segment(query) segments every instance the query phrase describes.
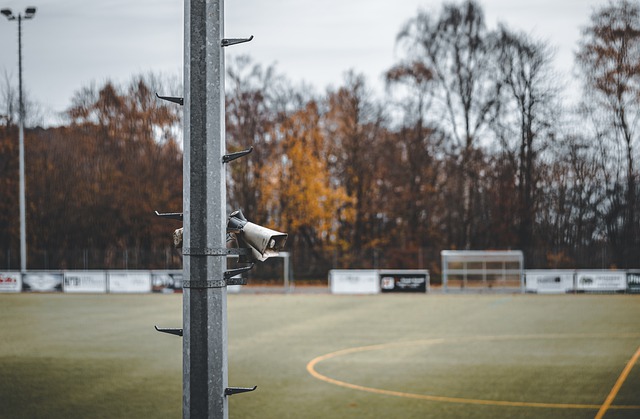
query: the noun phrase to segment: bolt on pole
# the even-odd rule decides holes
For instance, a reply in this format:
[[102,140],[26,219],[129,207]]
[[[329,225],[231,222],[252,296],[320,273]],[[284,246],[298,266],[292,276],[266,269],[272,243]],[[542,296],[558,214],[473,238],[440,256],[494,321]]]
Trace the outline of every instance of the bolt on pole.
[[228,404],[225,392],[228,382],[227,337],[227,298],[224,277],[226,257],[207,255],[206,249],[220,249],[226,247],[226,191],[223,158],[225,152],[224,133],[224,54],[221,44],[224,33],[224,0],[185,0],[184,26],[184,157],[183,170],[184,192],[183,204],[184,218],[184,248],[189,250],[184,255],[183,334],[183,418],[228,418]]

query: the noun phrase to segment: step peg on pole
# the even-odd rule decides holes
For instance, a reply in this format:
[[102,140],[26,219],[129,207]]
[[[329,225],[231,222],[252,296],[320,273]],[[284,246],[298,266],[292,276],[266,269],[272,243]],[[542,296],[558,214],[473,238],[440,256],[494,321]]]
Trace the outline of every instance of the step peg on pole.
[[156,326],[154,326],[156,330],[156,331],[174,335],[183,337],[183,329],[181,328],[163,328]]
[[160,99],[175,103],[180,105],[184,105],[184,99],[185,98],[181,97],[161,96],[156,93],[156,97],[157,97]]
[[155,214],[155,215],[161,217],[169,219],[180,220],[178,221],[183,221],[183,213],[159,213],[156,209]]
[[225,396],[230,396],[236,394],[244,393],[247,392],[251,392],[257,389],[257,385],[251,388],[231,387],[226,388],[224,392]]
[[239,158],[243,157],[249,154],[253,151],[253,147],[252,146],[248,149],[224,155],[222,159],[223,163],[227,163]]
[[251,41],[254,38],[253,35],[248,38],[228,38],[222,39],[221,44],[222,47],[225,47],[247,42]]

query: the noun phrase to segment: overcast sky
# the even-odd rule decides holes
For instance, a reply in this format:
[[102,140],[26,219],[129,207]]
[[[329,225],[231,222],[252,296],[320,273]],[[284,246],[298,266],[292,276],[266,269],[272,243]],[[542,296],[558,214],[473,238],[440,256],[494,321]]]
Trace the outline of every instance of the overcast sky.
[[[23,21],[23,82],[31,100],[37,101],[48,114],[48,119],[69,107],[73,93],[92,82],[101,83],[108,79],[125,83],[134,75],[151,71],[182,77],[183,45],[183,0],[105,0],[97,1],[75,0],[0,0],[0,8],[10,7],[16,15],[30,5],[38,8],[34,20]],[[404,23],[422,9],[437,15],[441,9],[441,0],[260,0],[226,0],[225,5],[225,36],[232,38],[255,36],[252,42],[228,48],[227,55],[249,54],[256,62],[266,65],[275,64],[278,71],[296,83],[304,80],[322,91],[328,86],[340,86],[345,71],[352,69],[367,76],[373,86],[381,86],[381,74],[399,59],[394,47],[396,36]],[[582,28],[587,25],[593,8],[605,4],[606,0],[485,0],[480,2],[484,8],[487,25],[491,30],[501,21],[511,28],[522,30],[550,43],[556,50],[555,68],[570,81],[573,67],[573,57]],[[5,73],[17,84],[18,53],[17,24],[0,17],[0,80],[4,86]]]

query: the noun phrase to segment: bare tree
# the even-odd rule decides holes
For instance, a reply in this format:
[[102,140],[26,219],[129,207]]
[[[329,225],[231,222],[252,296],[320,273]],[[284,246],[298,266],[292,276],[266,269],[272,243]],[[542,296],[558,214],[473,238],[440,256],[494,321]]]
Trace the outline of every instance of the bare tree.
[[553,137],[561,109],[558,99],[559,88],[555,85],[556,79],[552,69],[552,51],[546,43],[534,40],[528,35],[511,31],[506,26],[500,25],[495,38],[497,54],[497,81],[501,86],[502,97],[496,110],[496,116],[492,124],[506,154],[514,157],[516,178],[514,179],[517,193],[517,244],[525,253],[528,258],[534,249],[534,220],[537,207],[537,186],[539,178],[538,154]]
[[460,4],[445,4],[439,16],[435,19],[425,12],[421,12],[414,18],[408,21],[398,38],[415,60],[419,60],[434,73],[434,112],[448,123],[444,127],[454,141],[451,151],[458,156],[462,179],[461,196],[457,201],[462,202],[462,235],[456,244],[468,249],[472,246],[473,202],[473,180],[477,171],[473,161],[474,149],[479,146],[483,131],[487,129],[492,109],[496,103],[496,87],[492,73],[492,61],[494,57],[490,40],[490,35],[485,26],[483,9],[476,1],[468,0]]
[[434,80],[434,74],[421,60],[395,65],[385,73],[389,93],[396,91],[402,95],[397,101],[400,105],[402,113],[402,122],[397,134],[388,136],[386,173],[385,180],[388,184],[385,195],[394,197],[390,202],[389,212],[383,216],[396,220],[396,228],[386,234],[391,234],[398,230],[396,243],[403,243],[403,250],[412,249],[417,250],[427,246],[435,249],[440,243],[434,240],[435,226],[442,215],[441,211],[433,211],[437,206],[436,193],[440,161],[436,157],[442,148],[444,140],[443,134],[429,116],[433,104],[432,87]]
[[11,78],[8,72],[5,69],[2,82],[0,104],[0,118],[5,124],[7,126],[13,125],[18,118],[17,113],[18,104],[17,89],[14,88],[11,83]]
[[[18,107],[19,97],[18,88],[13,84],[11,74],[5,70],[0,86],[0,124],[11,125],[15,125],[19,122]],[[23,100],[25,115],[25,126],[29,127],[33,126],[42,125],[44,120],[43,113],[41,105],[31,99],[31,96],[28,90],[23,90]]]
[[605,150],[595,151],[590,138],[577,135],[568,135],[550,146],[546,153],[553,156],[540,164],[545,173],[539,181],[541,191],[539,198],[540,204],[536,212],[536,220],[539,230],[538,248],[544,250],[545,254],[536,256],[547,259],[535,261],[541,266],[560,267],[607,267],[608,260],[595,257],[597,253],[602,251],[603,239],[608,229],[606,215],[610,210],[605,198],[607,193],[602,185],[607,183],[606,177],[608,172],[603,164]]
[[287,114],[294,108],[292,95],[286,88],[286,81],[282,75],[277,74],[273,66],[265,68],[259,64],[255,64],[248,56],[240,56],[230,61],[228,68],[226,104],[226,133],[229,150],[234,152],[254,147],[250,158],[240,159],[230,166],[228,189],[229,200],[233,209],[241,208],[252,219],[265,219],[266,214],[259,204],[262,199],[259,185],[263,182],[262,175],[264,165],[268,164],[277,139],[275,135],[277,124],[286,118]]
[[634,159],[636,143],[638,142],[640,123],[640,4],[632,0],[612,1],[592,14],[590,24],[584,29],[576,58],[584,79],[586,108],[590,110],[590,115],[602,114],[608,127],[608,138],[623,145],[626,162],[626,193],[622,224],[623,234],[619,250],[623,257],[623,264],[629,266],[637,257],[640,242],[637,218],[637,177]]
[[385,157],[378,152],[384,129],[384,120],[381,106],[374,101],[363,76],[348,71],[345,80],[345,85],[337,90],[328,94],[328,111],[323,122],[331,142],[329,153],[333,163],[330,168],[340,180],[348,195],[353,201],[354,214],[353,221],[344,223],[345,232],[351,239],[352,249],[357,264],[363,250],[375,247],[375,230],[370,227],[375,224],[376,208],[380,195],[376,193],[378,185],[376,181],[379,177],[379,161]]

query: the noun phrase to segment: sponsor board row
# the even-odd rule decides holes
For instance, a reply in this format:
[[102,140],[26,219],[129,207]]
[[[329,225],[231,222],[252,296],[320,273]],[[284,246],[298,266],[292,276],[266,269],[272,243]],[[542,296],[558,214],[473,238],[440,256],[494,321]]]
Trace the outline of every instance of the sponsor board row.
[[429,274],[427,270],[331,270],[329,273],[329,286],[332,294],[365,294],[418,292],[427,293],[429,286]]
[[560,293],[583,292],[617,292],[640,293],[640,270],[624,271],[586,270],[527,270],[525,273],[525,291],[537,293]]
[[12,293],[21,292],[54,292],[77,293],[148,293],[152,292],[165,293],[182,292],[182,271],[66,271],[64,272],[29,272],[23,274],[19,272],[0,272],[0,292]]

